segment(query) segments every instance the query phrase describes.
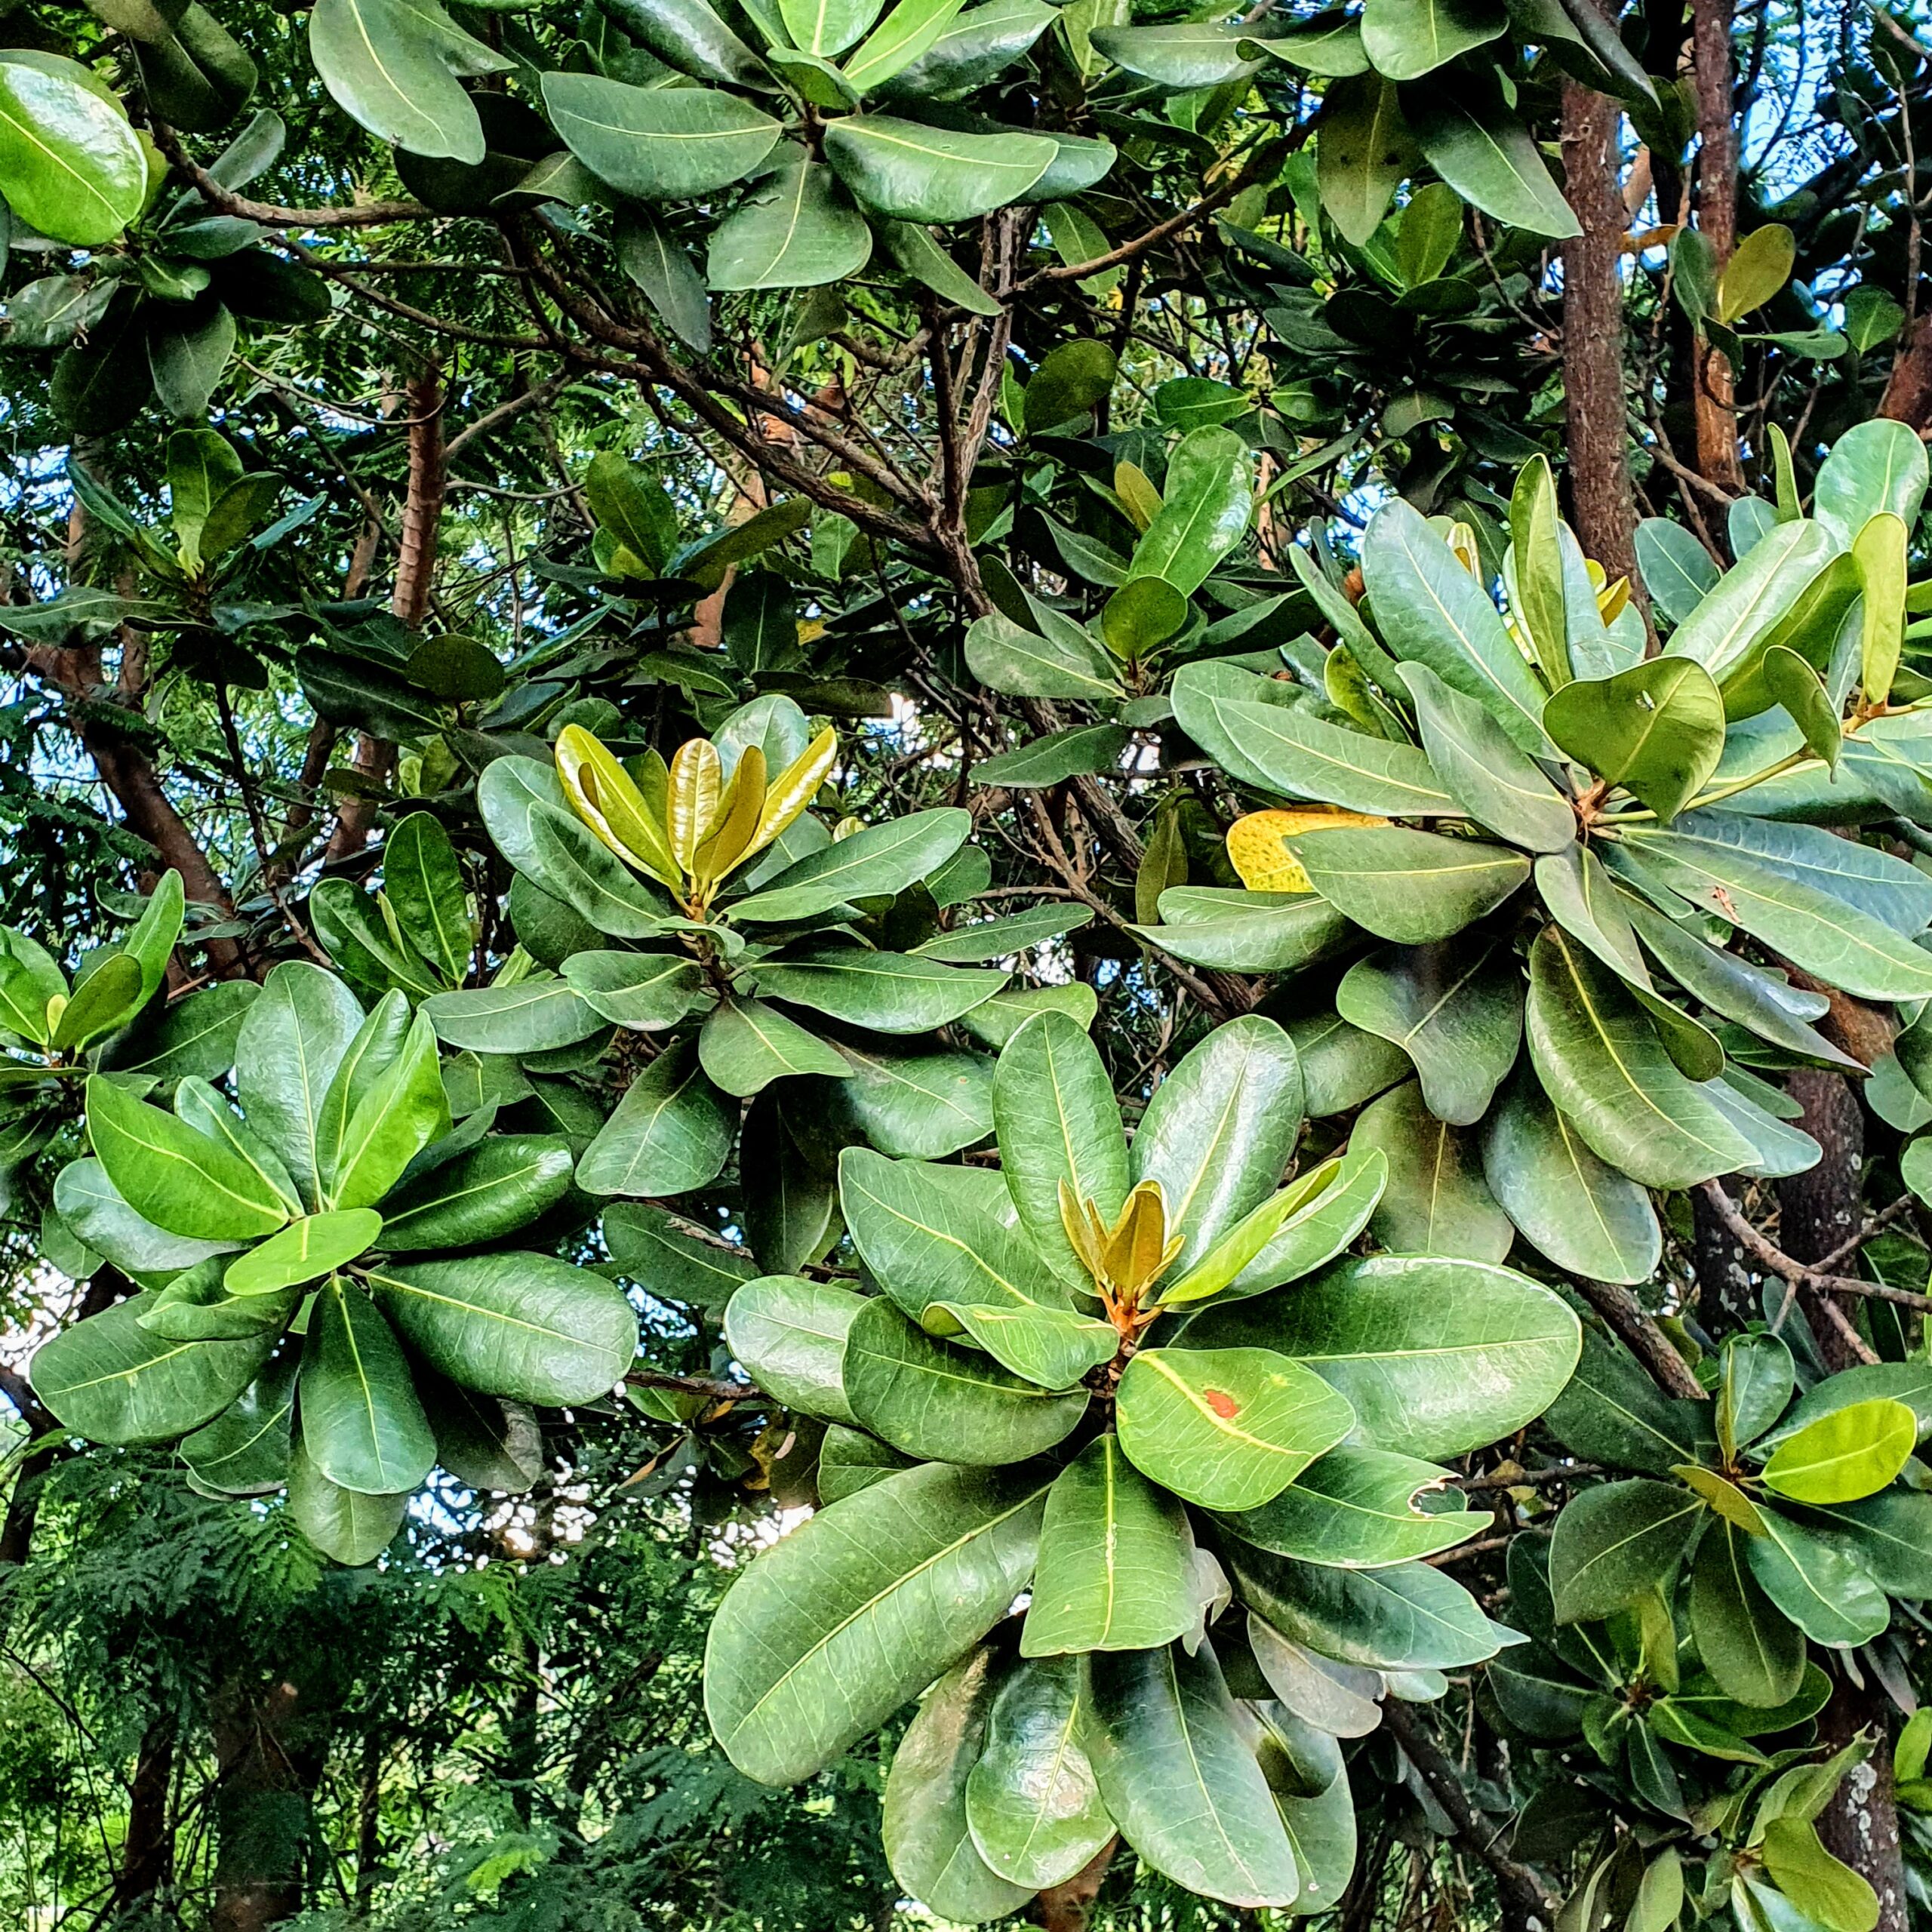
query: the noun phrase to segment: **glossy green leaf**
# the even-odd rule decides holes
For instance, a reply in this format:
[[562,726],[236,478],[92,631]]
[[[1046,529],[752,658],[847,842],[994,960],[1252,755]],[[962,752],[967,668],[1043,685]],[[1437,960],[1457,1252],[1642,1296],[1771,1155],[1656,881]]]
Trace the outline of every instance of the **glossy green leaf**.
[[1896,1478],[1916,1447],[1917,1419],[1906,1404],[1884,1398],[1851,1404],[1822,1416],[1779,1441],[1764,1466],[1761,1480],[1774,1494],[1800,1503],[1827,1504],[1852,1502],[1884,1487]]
[[172,1274],[237,1248],[241,1242],[195,1240],[171,1234],[140,1216],[116,1191],[101,1163],[91,1159],[70,1162],[56,1177],[54,1204],[68,1231],[94,1251],[121,1269],[137,1274]]
[[1377,1703],[1383,1688],[1380,1675],[1324,1657],[1283,1635],[1252,1611],[1245,1620],[1245,1632],[1257,1666],[1278,1699],[1292,1715],[1335,1738],[1366,1736],[1380,1724],[1382,1715]]
[[738,1109],[705,1075],[693,1044],[687,1043],[661,1054],[632,1083],[580,1160],[577,1184],[590,1193],[669,1197],[705,1186],[721,1171],[731,1151]]
[[1494,1263],[1504,1260],[1513,1241],[1513,1226],[1492,1196],[1481,1170],[1479,1143],[1472,1133],[1444,1121],[1430,1111],[1417,1084],[1407,1081],[1366,1107],[1356,1122],[1351,1146],[1380,1152],[1386,1163],[1387,1178],[1371,1225],[1377,1241],[1394,1251],[1430,1254]]
[[1746,1554],[1752,1573],[1773,1604],[1813,1641],[1830,1647],[1846,1648],[1869,1641],[1885,1628],[1890,1618],[1890,1604],[1871,1573],[1856,1553],[1773,1509],[1762,1512],[1767,1534],[1749,1539]]
[[1057,1478],[1049,1494],[1031,1601],[1021,1636],[1021,1654],[1032,1658],[1098,1651],[1149,1649],[1185,1635],[1198,1618],[1192,1534],[1179,1503],[1149,1481],[1124,1455],[1118,1437],[1111,1432],[1096,1437]]
[[1663,1395],[1647,1373],[1621,1346],[1586,1330],[1579,1363],[1571,1378],[1546,1412],[1546,1423],[1567,1447],[1586,1459],[1659,1475],[1669,1475],[1678,1466],[1703,1462],[1715,1444],[1710,1432],[1709,1404]]
[[1521,1234],[1559,1267],[1593,1280],[1632,1284],[1648,1280],[1661,1257],[1661,1230],[1647,1191],[1638,1183],[1603,1161],[1585,1143],[1573,1124],[1552,1105],[1533,1072],[1521,1069],[1485,1125],[1482,1139],[1483,1172],[1491,1193]]
[[1128,565],[1129,581],[1146,576],[1161,578],[1186,595],[1195,591],[1245,534],[1250,518],[1252,485],[1247,448],[1231,429],[1211,427],[1193,430],[1183,438],[1169,459],[1161,507],[1140,539]]
[[1552,695],[1542,714],[1544,728],[1561,749],[1607,781],[1624,786],[1666,823],[1706,784],[1723,754],[1725,733],[1723,701],[1709,672],[1694,660],[1666,656],[1647,660],[1606,678],[1579,678]]
[[740,1770],[766,1783],[795,1783],[812,1774],[884,1721],[1005,1614],[1032,1570],[1049,1472],[973,1470],[931,1463],[885,1478],[823,1510],[758,1556],[726,1595],[709,1632],[704,1675],[706,1707],[714,1733]]
[[688,1303],[713,1313],[721,1312],[737,1288],[759,1273],[752,1256],[654,1205],[622,1201],[605,1208],[601,1223],[606,1245],[617,1270],[659,1297]]
[[863,114],[833,120],[826,129],[826,158],[857,198],[868,208],[900,221],[945,223],[972,219],[1022,198],[1046,171],[1058,152],[1052,142],[1019,131],[995,135],[958,132],[881,115]]
[[1721,574],[1709,553],[1690,531],[1681,525],[1654,517],[1641,519],[1636,531],[1635,549],[1640,572],[1651,598],[1662,617],[1671,624],[1681,623],[1717,582]]
[[1766,1825],[1761,1848],[1764,1866],[1784,1896],[1809,1921],[1829,1928],[1829,1932],[1871,1932],[1880,1921],[1880,1900],[1868,1879],[1825,1849],[1815,1826],[1807,1820],[1780,1815]]
[[762,186],[713,232],[709,245],[706,280],[712,290],[728,291],[814,287],[843,280],[863,269],[872,251],[872,234],[865,220],[847,200],[829,168],[801,158],[767,177]]
[[1143,1473],[1192,1502],[1217,1509],[1248,1509],[1266,1501],[1347,1434],[1355,1420],[1349,1402],[1311,1370],[1266,1346],[1202,1349],[1190,1346],[1143,1349],[1130,1360],[1118,1386],[1115,1420],[1124,1453]]
[[229,1266],[223,1281],[230,1296],[266,1296],[315,1280],[361,1256],[383,1231],[382,1217],[368,1208],[358,1208],[304,1217],[294,1222]]
[[384,891],[407,937],[423,955],[440,968],[447,980],[460,984],[468,971],[474,943],[462,874],[446,832],[438,820],[427,812],[416,812],[404,818],[389,837],[383,851]]
[[1439,779],[1477,823],[1515,845],[1536,852],[1559,853],[1574,844],[1578,824],[1571,805],[1482,705],[1444,682],[1426,664],[1417,661],[1400,668],[1414,706],[1423,746]]
[[827,947],[787,956],[781,961],[760,961],[754,972],[761,995],[826,1014],[835,1019],[888,1033],[921,1033],[958,1018],[1001,988],[1008,976],[998,971],[957,968],[904,955],[852,947]]
[[1751,1572],[1746,1547],[1752,1540],[1741,1527],[1721,1520],[1708,1526],[1693,1564],[1689,1603],[1690,1628],[1700,1659],[1727,1697],[1747,1705],[1770,1708],[1796,1695],[1804,1675],[1806,1655],[1804,1634],[1776,1610]]
[[410,1180],[384,1199],[382,1246],[390,1252],[410,1252],[477,1245],[495,1241],[528,1226],[561,1201],[568,1190],[574,1168],[568,1143],[558,1137],[538,1134],[492,1135],[478,1146]]
[[1109,26],[1091,29],[1088,37],[1094,49],[1131,74],[1171,90],[1188,91],[1223,85],[1252,72],[1259,63],[1246,51],[1247,42],[1239,29],[1204,21],[1147,26]]
[[1079,1872],[1112,1838],[1115,1832],[1081,1740],[1087,1717],[1088,1697],[1081,1660],[1069,1657],[1027,1658],[1008,1672],[991,1707],[983,1746],[966,1780],[966,1817],[974,1847],[986,1864],[1004,1879],[1029,1890],[1061,1884]]
[[1414,1507],[1417,1493],[1444,1483],[1449,1472],[1430,1463],[1391,1451],[1344,1446],[1331,1450],[1269,1502],[1226,1519],[1233,1534],[1260,1548],[1317,1565],[1369,1569],[1420,1560],[1478,1534],[1494,1521],[1489,1512],[1457,1511],[1428,1514]]
[[1391,826],[1316,830],[1288,841],[1316,892],[1356,923],[1380,937],[1410,946],[1448,939],[1507,900],[1530,877],[1530,861],[1517,851],[1484,842]]
[[1562,240],[1580,232],[1575,217],[1552,178],[1529,130],[1503,103],[1494,78],[1486,83],[1434,88],[1420,97],[1411,110],[1417,143],[1431,166],[1463,198],[1501,223],[1553,239]]
[[849,1424],[855,1420],[844,1397],[841,1366],[847,1337],[854,1320],[866,1305],[865,1298],[848,1289],[782,1275],[768,1275],[746,1283],[736,1291],[724,1312],[724,1335],[732,1353],[757,1386],[787,1407]]
[[995,613],[977,619],[968,631],[965,650],[968,669],[982,681],[1010,694],[1102,702],[1113,701],[1121,695],[1118,672],[1102,644],[1076,625],[1057,625],[1045,635],[1028,629]]
[[725,999],[712,1009],[698,1035],[700,1064],[714,1084],[725,1094],[743,1098],[763,1091],[774,1079],[809,1075],[843,1078],[847,1066],[836,1049],[761,1001]]
[[208,1489],[229,1495],[264,1495],[282,1487],[289,1479],[298,1357],[292,1349],[269,1363],[222,1413],[183,1439],[179,1446],[183,1461],[195,1479]]
[[288,1478],[288,1511],[291,1521],[321,1554],[337,1563],[355,1567],[373,1561],[389,1545],[401,1526],[408,1500],[408,1493],[386,1497],[366,1495],[333,1483],[320,1470],[298,1435],[294,1445]]
[[992,1132],[992,1063],[986,1056],[962,1053],[886,1052],[840,1042],[849,1076],[824,1093],[829,1112],[881,1152],[897,1158],[935,1160],[986,1139]]
[[1481,1118],[1497,1086],[1515,1060],[1522,1034],[1522,977],[1510,949],[1498,940],[1487,944],[1384,948],[1358,962],[1345,974],[1336,995],[1336,1010],[1352,1024],[1391,1041],[1406,1054],[1416,1068],[1429,1110],[1442,1121],[1464,1126]]
[[392,1495],[413,1490],[428,1473],[435,1460],[435,1443],[414,1389],[408,1361],[390,1325],[365,1295],[336,1276],[321,1290],[313,1307],[304,1344],[300,1379],[300,1428],[305,1452],[321,1474],[337,1486],[368,1495]]
[[1573,1497],[1560,1512],[1550,1549],[1550,1580],[1558,1623],[1598,1620],[1632,1605],[1651,1590],[1666,1585],[1706,1517],[1705,1505],[1683,1487],[1638,1478],[1592,1487]]
[[632,1362],[636,1346],[637,1318],[620,1289],[601,1275],[547,1257],[500,1251],[484,1256],[383,1266],[368,1270],[378,1303],[417,1355],[463,1386],[514,1400],[557,1406],[592,1401],[608,1394]]
[[543,100],[565,146],[592,172],[619,192],[646,201],[687,199],[715,192],[751,174],[773,151],[782,132],[779,122],[735,95],[703,88],[645,88],[589,73],[552,72],[542,76]]
[[362,1026],[364,1016],[352,992],[336,976],[304,961],[288,961],[274,968],[242,1024],[234,1051],[237,1094],[251,1128],[281,1157],[306,1205],[314,1211],[322,1206],[322,1181],[316,1128],[325,1094],[347,1048]]
[[1413,81],[1438,69],[1458,56],[1504,34],[1509,19],[1500,0],[1367,0],[1361,22],[1364,50],[1377,72],[1394,81]]
[[1244,1737],[1212,1648],[1205,1644],[1192,1657],[1177,1644],[1154,1650],[1097,1654],[1091,1663],[1091,1719],[1084,1740],[1106,1808],[1143,1860],[1189,1889],[1241,1906],[1286,1906],[1294,1902],[1300,1884],[1294,1857],[1266,1782]]
[[1932,467],[1924,445],[1910,426],[1882,417],[1857,423],[1839,437],[1818,470],[1812,513],[1841,547],[1848,549],[1872,517],[1884,512],[1897,515],[1910,528],[1916,523]]
[[512,64],[455,26],[434,0],[320,0],[309,17],[309,47],[317,72],[338,106],[361,126],[413,154],[478,165],[485,158],[486,143],[478,112],[457,78],[501,71]]
[[1333,953],[1345,944],[1352,930],[1343,914],[1315,894],[1260,893],[1216,888],[1174,888],[1162,892],[1158,904],[1163,924],[1134,927],[1137,935],[1168,954],[1190,963],[1241,971],[1288,972]]
[[325,1183],[331,1207],[368,1207],[386,1195],[414,1157],[450,1128],[448,1103],[439,1068],[435,1034],[426,1015],[417,1015],[396,1058],[358,1100]]
[[755,53],[704,0],[611,0],[603,11],[626,32],[662,60],[696,78],[755,89],[771,86],[771,75]]
[[1579,1356],[1580,1326],[1567,1306],[1550,1291],[1506,1268],[1462,1260],[1384,1255],[1340,1261],[1312,1281],[1199,1317],[1187,1337],[1213,1347],[1262,1342],[1312,1368],[1347,1398],[1357,1417],[1357,1442],[1427,1459],[1447,1459],[1507,1436],[1542,1413],[1568,1380]]
[[762,890],[731,906],[732,918],[782,923],[810,918],[850,900],[894,895],[934,872],[956,852],[971,832],[971,815],[955,808],[939,808],[894,817],[823,848],[783,871]]
[[1647,1016],[1618,980],[1564,933],[1546,927],[1533,945],[1526,1035],[1537,1074],[1552,1101],[1598,1158],[1647,1186],[1683,1187],[1730,1171],[1753,1158],[1752,1146],[1704,1091],[1685,1078],[1672,1063]]
[[140,213],[146,198],[148,172],[140,140],[118,103],[67,75],[11,57],[0,63],[0,192],[22,220],[57,241],[85,248],[113,242]]
[[1349,1244],[1367,1224],[1387,1185],[1389,1169],[1386,1155],[1364,1145],[1297,1177],[1285,1191],[1293,1204],[1266,1244],[1230,1284],[1220,1298],[1228,1300],[1242,1298],[1299,1278],[1333,1259]]
[[694,1014],[715,1008],[718,998],[698,961],[685,953],[592,951],[576,952],[562,961],[562,981],[595,1017],[638,1031],[661,1031]]

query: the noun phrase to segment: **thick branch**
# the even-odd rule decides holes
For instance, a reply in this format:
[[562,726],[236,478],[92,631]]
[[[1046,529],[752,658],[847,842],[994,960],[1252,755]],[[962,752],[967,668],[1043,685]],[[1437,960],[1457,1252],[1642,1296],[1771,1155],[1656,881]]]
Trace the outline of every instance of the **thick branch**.
[[1707,1400],[1707,1395],[1684,1359],[1651,1315],[1642,1309],[1628,1287],[1577,1278],[1574,1284],[1597,1313],[1643,1364],[1653,1379],[1669,1395],[1692,1400]]
[[1702,1192],[1721,1221],[1747,1251],[1767,1270],[1797,1288],[1807,1287],[1820,1291],[1814,1304],[1834,1324],[1845,1348],[1863,1363],[1874,1363],[1879,1358],[1851,1327],[1844,1312],[1829,1297],[1847,1295],[1887,1300],[1923,1311],[1932,1309],[1932,1297],[1826,1272],[1798,1262],[1774,1245],[1748,1220],[1716,1180],[1705,1182]]
[[207,205],[218,212],[252,220],[263,226],[285,229],[315,229],[374,226],[405,221],[435,220],[435,212],[420,203],[408,201],[385,201],[341,207],[284,208],[254,201],[226,189],[207,171],[186,155],[174,129],[157,119],[149,123],[157,145],[173,167],[186,177]]

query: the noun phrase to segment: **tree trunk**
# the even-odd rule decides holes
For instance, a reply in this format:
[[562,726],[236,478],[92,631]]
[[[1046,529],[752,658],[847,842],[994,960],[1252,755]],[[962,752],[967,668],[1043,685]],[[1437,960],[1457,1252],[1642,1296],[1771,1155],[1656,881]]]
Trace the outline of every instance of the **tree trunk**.
[[1918,318],[1899,349],[1876,413],[1879,417],[1904,422],[1922,437],[1932,426],[1932,310]]
[[232,1681],[219,1696],[211,1718],[217,1763],[217,1860],[209,1932],[256,1932],[296,1915],[303,1907],[312,1795],[321,1770],[322,1753],[313,1737],[303,1736],[300,1693],[294,1684],[284,1680],[257,1694]]
[[[1703,1325],[1712,1333],[1745,1328],[1761,1317],[1759,1296],[1741,1244],[1722,1221],[1701,1189],[1693,1189],[1690,1195],[1694,1222],[1694,1266],[1699,1287]],[[1723,1176],[1720,1183],[1732,1201],[1741,1201],[1748,1183],[1740,1176]]]
[[[1734,0],[1694,0],[1692,17],[1694,63],[1700,145],[1697,165],[1698,223],[1721,271],[1736,246],[1739,148],[1733,113],[1732,33]],[[1726,358],[1700,339],[1698,343],[1694,400],[1698,469],[1709,481],[1737,494],[1743,492],[1734,405],[1734,375]]]
[[380,1820],[381,1773],[383,1755],[380,1734],[372,1728],[364,1734],[361,1749],[358,1787],[355,1909],[358,1919],[371,1916],[376,1887],[381,1874]]
[[168,1814],[168,1799],[175,1758],[176,1727],[171,1714],[155,1717],[143,1737],[131,1786],[127,1826],[111,1900],[115,1910],[126,1910],[164,1893],[173,1877],[174,1832]]
[[1561,141],[1567,198],[1583,232],[1564,244],[1563,363],[1573,509],[1579,539],[1586,555],[1601,563],[1610,578],[1626,577],[1648,624],[1648,601],[1636,564],[1634,542],[1636,516],[1627,457],[1623,300],[1618,267],[1627,217],[1616,173],[1616,137],[1620,113],[1612,100],[1567,78],[1563,82]]
[[[1850,1774],[1816,1823],[1825,1846],[1872,1883],[1881,1903],[1877,1932],[1906,1932],[1904,1874],[1890,1771],[1890,1704],[1881,1687],[1870,1678],[1863,1689],[1841,1677],[1820,1721],[1820,1744],[1835,1751],[1866,1727],[1875,1729],[1879,1743],[1870,1760]],[[1819,1069],[1801,1069],[1787,1076],[1786,1089],[1805,1111],[1796,1124],[1819,1142],[1823,1155],[1814,1169],[1780,1181],[1781,1247],[1796,1260],[1814,1262],[1837,1247],[1863,1220],[1860,1180],[1864,1147],[1861,1104],[1844,1075]],[[1826,1363],[1834,1372],[1857,1363],[1835,1322],[1819,1317],[1812,1324]],[[1818,1301],[1815,1291],[1806,1291],[1799,1297],[1810,1315]]]
[[1081,1870],[1069,1880],[1038,1893],[1029,1910],[1029,1918],[1044,1932],[1084,1932],[1101,1884],[1118,1849],[1120,1841],[1116,1838],[1109,1841]]

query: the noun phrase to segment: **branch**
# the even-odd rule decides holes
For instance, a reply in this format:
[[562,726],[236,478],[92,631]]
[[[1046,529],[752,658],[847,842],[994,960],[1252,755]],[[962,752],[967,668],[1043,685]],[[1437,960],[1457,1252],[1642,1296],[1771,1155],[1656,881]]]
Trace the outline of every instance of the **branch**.
[[1245,167],[1235,171],[1226,182],[1184,211],[1129,242],[1090,261],[1043,269],[999,295],[998,299],[1008,304],[1038,285],[1084,278],[1131,260],[1168,238],[1195,226],[1231,202],[1247,185],[1248,171]]
[[[1703,1193],[1727,1229],[1764,1268],[1786,1281],[1794,1292],[1803,1287],[1817,1291],[1814,1304],[1835,1328],[1845,1346],[1863,1364],[1875,1364],[1880,1358],[1854,1328],[1844,1312],[1830,1297],[1844,1295],[1885,1300],[1923,1312],[1932,1309],[1932,1297],[1838,1275],[1800,1263],[1777,1247],[1752,1225],[1715,1180],[1703,1183]],[[1857,1240],[1869,1238],[1863,1231]]]
[[220,212],[254,221],[261,226],[285,229],[313,229],[374,226],[399,222],[438,219],[434,211],[414,201],[383,201],[346,207],[286,208],[252,201],[224,188],[213,176],[186,155],[176,131],[162,121],[151,120],[149,125],[157,145],[173,167],[186,176],[206,204]]
[[721,1401],[771,1401],[766,1392],[749,1382],[675,1374],[649,1369],[634,1369],[627,1372],[624,1378],[626,1384],[704,1395]]
[[1561,1903],[1534,1870],[1496,1847],[1496,1833],[1476,1817],[1459,1775],[1406,1706],[1391,1695],[1383,1700],[1383,1722],[1454,1826],[1457,1835],[1493,1873],[1500,1889],[1524,1912],[1553,1926]]
[[1654,1318],[1641,1308],[1628,1287],[1577,1278],[1574,1284],[1596,1312],[1640,1361],[1660,1388],[1672,1396],[1700,1401],[1709,1399],[1683,1357],[1672,1344]]

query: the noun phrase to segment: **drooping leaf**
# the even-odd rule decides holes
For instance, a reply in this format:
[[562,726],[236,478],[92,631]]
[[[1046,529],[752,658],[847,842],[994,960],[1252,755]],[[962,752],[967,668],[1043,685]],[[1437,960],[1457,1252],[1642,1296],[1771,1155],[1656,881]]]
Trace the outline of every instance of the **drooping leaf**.
[[749,176],[771,153],[781,134],[779,122],[737,96],[709,88],[644,88],[595,74],[554,72],[543,75],[543,104],[565,144],[591,171],[620,192],[645,201],[682,201],[714,192]]

